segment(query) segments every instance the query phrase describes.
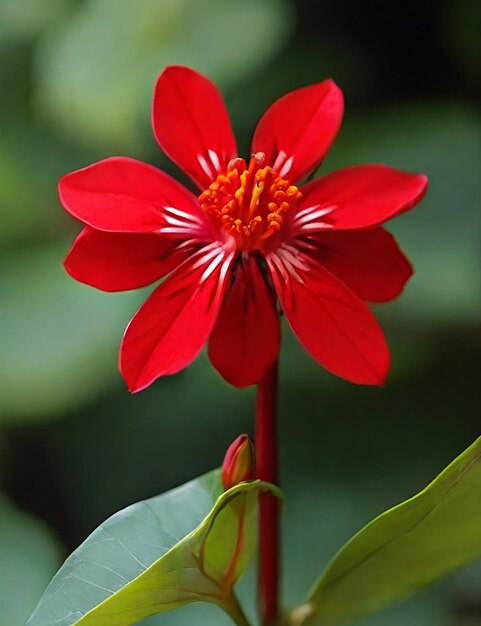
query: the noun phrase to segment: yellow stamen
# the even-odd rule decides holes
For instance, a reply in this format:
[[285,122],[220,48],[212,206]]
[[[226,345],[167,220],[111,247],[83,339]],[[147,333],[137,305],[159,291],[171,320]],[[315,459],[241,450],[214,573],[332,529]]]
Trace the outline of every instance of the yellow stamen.
[[199,196],[200,207],[220,221],[227,232],[233,236],[238,247],[243,250],[250,250],[263,247],[265,240],[280,231],[285,220],[285,216],[297,203],[302,195],[296,186],[290,184],[288,180],[281,177],[269,166],[264,166],[265,155],[257,152],[251,159],[248,165],[241,159],[235,159],[230,162],[226,172],[221,173],[208,189]]

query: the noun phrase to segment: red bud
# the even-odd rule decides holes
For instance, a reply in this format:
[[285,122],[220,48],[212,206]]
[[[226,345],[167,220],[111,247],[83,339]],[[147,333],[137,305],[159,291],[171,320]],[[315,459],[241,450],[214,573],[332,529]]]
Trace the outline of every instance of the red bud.
[[229,447],[225,456],[222,468],[222,482],[225,490],[229,489],[238,483],[251,480],[254,478],[255,457],[253,444],[249,436],[244,434],[239,436]]

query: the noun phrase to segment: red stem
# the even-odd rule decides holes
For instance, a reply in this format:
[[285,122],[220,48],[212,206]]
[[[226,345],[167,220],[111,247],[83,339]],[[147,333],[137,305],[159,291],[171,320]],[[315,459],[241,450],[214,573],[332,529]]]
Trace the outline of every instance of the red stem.
[[[263,626],[271,626],[276,623],[279,613],[279,538],[280,524],[278,499],[270,493],[262,493],[260,497],[259,524],[259,551],[258,594],[259,608]],[[256,404],[256,429],[255,436],[256,458],[256,470],[257,478],[278,485],[277,436],[276,414],[277,410],[277,361],[268,372],[264,379],[258,386]]]

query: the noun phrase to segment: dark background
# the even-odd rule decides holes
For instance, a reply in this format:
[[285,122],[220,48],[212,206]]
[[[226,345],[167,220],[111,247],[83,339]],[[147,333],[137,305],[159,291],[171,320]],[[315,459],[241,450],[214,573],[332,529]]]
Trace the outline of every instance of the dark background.
[[[252,431],[253,392],[229,389],[203,357],[178,376],[161,380],[139,395],[129,396],[115,366],[117,349],[125,326],[146,293],[104,294],[75,283],[65,275],[60,264],[78,227],[59,207],[55,189],[59,175],[105,156],[123,154],[147,160],[177,174],[157,148],[149,128],[150,95],[157,74],[169,63],[187,63],[209,74],[223,89],[243,151],[247,153],[253,127],[266,106],[285,91],[332,76],[345,92],[347,117],[322,171],[362,162],[380,162],[429,175],[431,188],[420,207],[396,220],[391,226],[418,271],[399,302],[376,308],[392,347],[393,367],[387,386],[381,389],[360,388],[332,377],[311,361],[285,328],[281,367],[280,418],[282,477],[288,504],[285,521],[285,589],[287,603],[299,603],[325,564],[348,537],[379,512],[416,492],[480,434],[479,407],[480,302],[479,263],[480,210],[479,77],[481,66],[481,5],[475,0],[416,1],[214,0],[0,0],[0,626],[19,626],[28,615],[63,558],[106,517],[126,504],[161,492],[218,465],[228,444],[240,433]],[[481,568],[474,565],[414,599],[358,623],[369,626],[470,626],[481,623]],[[148,624],[226,624],[216,610],[197,607],[151,620]]]

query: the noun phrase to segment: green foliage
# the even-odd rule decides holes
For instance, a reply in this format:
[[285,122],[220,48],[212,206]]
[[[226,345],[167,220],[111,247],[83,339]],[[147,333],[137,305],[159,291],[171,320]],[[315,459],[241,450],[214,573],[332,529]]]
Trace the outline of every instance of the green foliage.
[[0,42],[3,40],[12,40],[28,38],[36,35],[43,29],[48,26],[61,16],[63,15],[71,0],[22,0],[22,3],[17,0],[0,0]]
[[0,250],[3,255],[20,245],[48,242],[60,236],[64,237],[69,224],[75,224],[60,208],[57,196],[57,181],[68,169],[78,166],[80,159],[85,158],[74,148],[67,148],[54,139],[52,135],[30,124],[26,124],[19,115],[13,122],[0,124],[0,135],[2,139],[0,145]]
[[40,594],[60,563],[61,555],[61,548],[50,531],[40,522],[33,517],[20,512],[0,493],[0,621],[2,626],[18,626],[24,623],[35,604]]
[[223,494],[219,471],[215,471],[160,496],[132,505],[107,520],[72,554],[54,578],[28,622],[28,626],[48,626],[52,624],[92,626],[129,626],[147,617],[196,602],[209,602],[221,607],[237,621],[241,613],[232,589],[246,568],[254,547],[256,507],[259,491],[272,488],[262,482],[241,483]]
[[95,393],[117,378],[116,356],[118,343],[125,325],[136,307],[136,294],[107,295],[74,283],[66,274],[60,262],[68,248],[68,244],[63,246],[56,245],[13,255],[0,262],[0,291],[2,303],[0,310],[0,324],[3,339],[0,343],[0,422],[51,415],[67,406],[74,406],[85,397]]
[[289,30],[287,4],[282,0],[245,0],[241,3],[227,3],[222,0],[143,0],[141,12],[137,0],[97,0],[84,2],[68,21],[64,21],[55,33],[50,33],[40,47],[37,99],[41,109],[53,123],[71,137],[90,147],[119,150],[139,149],[139,130],[147,126],[149,105],[154,83],[159,71],[168,64],[184,64],[194,66],[222,84],[234,84],[256,65],[267,60],[283,43]]
[[479,531],[481,523],[481,437],[453,462],[424,490],[412,498],[377,517],[344,546],[328,566],[311,593],[307,605],[299,610],[298,616],[304,613],[308,616],[306,624],[319,625],[342,623],[360,615],[378,610],[389,604],[408,596],[424,586],[481,556],[481,535]]
[[479,118],[472,108],[458,104],[415,104],[395,107],[379,112],[348,118],[321,172],[361,163],[383,162],[409,171],[423,172],[428,175],[430,183],[427,193],[420,206],[386,225],[396,236],[413,263],[416,273],[399,302],[386,308],[387,315],[393,310],[406,328],[414,323],[419,328],[424,325],[446,327],[456,324],[475,324],[480,322],[481,284],[477,277],[480,260],[479,236],[480,226],[479,200],[481,196],[481,156],[478,139]]

